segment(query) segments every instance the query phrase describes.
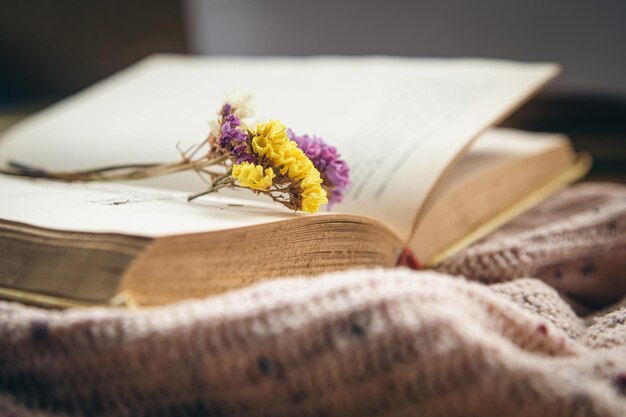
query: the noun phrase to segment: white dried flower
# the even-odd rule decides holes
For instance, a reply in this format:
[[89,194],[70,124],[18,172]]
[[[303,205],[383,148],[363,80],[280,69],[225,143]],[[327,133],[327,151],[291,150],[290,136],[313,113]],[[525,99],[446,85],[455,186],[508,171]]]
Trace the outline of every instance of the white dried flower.
[[254,104],[252,95],[250,93],[239,92],[235,93],[232,93],[228,95],[225,101],[233,106],[234,111],[233,113],[240,119],[244,119],[250,117],[254,114]]
[[220,126],[217,120],[216,119],[213,119],[209,120],[209,125],[211,134],[216,138],[219,138],[220,136]]

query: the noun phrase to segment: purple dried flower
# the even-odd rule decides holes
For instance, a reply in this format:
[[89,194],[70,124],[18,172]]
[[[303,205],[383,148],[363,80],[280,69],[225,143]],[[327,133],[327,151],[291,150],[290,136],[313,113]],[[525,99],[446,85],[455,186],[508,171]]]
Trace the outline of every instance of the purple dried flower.
[[[248,162],[254,162],[254,158],[247,152],[248,150],[247,142],[248,136],[240,128],[241,122],[239,118],[232,113],[225,113],[220,131],[219,146],[221,150],[233,156],[237,163]],[[223,112],[227,112],[231,111],[231,107],[227,102],[222,109]]]
[[331,209],[332,204],[339,203],[343,200],[344,194],[350,184],[348,164],[341,157],[336,148],[325,143],[323,139],[316,136],[305,135],[297,136],[291,129],[287,129],[287,133],[290,139],[295,141],[302,150],[313,163],[315,167],[320,173],[323,180],[323,186],[328,193],[328,209]]
[[221,115],[224,117],[232,113],[232,105],[229,103],[225,103],[222,107],[221,111]]

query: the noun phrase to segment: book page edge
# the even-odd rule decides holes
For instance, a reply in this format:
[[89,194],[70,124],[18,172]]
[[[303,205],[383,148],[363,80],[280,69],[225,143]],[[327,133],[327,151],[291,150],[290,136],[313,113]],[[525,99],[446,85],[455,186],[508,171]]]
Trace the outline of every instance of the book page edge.
[[590,154],[582,152],[578,155],[574,163],[536,190],[512,205],[495,217],[477,227],[455,243],[429,259],[421,260],[426,268],[433,268],[437,266],[447,259],[511,220],[525,211],[548,197],[554,193],[583,178],[589,171],[592,165],[592,158]]

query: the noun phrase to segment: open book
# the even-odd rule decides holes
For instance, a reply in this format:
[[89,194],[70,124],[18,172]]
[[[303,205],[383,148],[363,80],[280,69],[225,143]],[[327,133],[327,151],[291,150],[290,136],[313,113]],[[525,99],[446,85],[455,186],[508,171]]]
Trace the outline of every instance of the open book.
[[394,266],[399,260],[417,265],[432,265],[509,218],[529,204],[586,172],[588,161],[575,155],[566,137],[489,128],[507,116],[558,73],[556,65],[469,59],[347,58],[214,58],[158,55],[149,58],[116,75],[13,126],[0,140],[0,165],[12,160],[53,170],[67,170],[126,163],[176,161],[178,141],[185,147],[203,140],[208,132],[208,120],[223,101],[224,93],[236,89],[251,92],[258,103],[256,114],[280,119],[296,131],[320,135],[337,148],[350,165],[352,185],[343,203],[317,215],[295,213],[251,193],[220,191],[188,204],[186,196],[206,186],[191,172],[129,184],[106,183],[74,184],[0,176],[0,285],[5,296],[52,303],[106,303],[116,299],[148,306],[221,292],[270,277],[314,273],[351,267]]

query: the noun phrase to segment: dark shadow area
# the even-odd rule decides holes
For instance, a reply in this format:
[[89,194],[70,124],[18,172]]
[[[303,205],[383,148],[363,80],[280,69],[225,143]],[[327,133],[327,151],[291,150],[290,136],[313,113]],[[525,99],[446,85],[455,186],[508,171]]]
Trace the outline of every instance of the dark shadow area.
[[33,101],[49,101],[67,96],[121,69],[154,52],[186,52],[182,15],[179,0],[132,0],[87,1],[73,0],[54,1],[36,0],[29,1],[13,0],[3,0],[0,10],[0,54],[2,61],[0,68],[0,109],[5,109]]
[[529,102],[504,122],[502,126],[542,132],[566,133],[572,140],[573,144],[577,151],[589,152],[594,157],[594,164],[588,180],[608,180],[626,183],[626,97],[609,95],[555,93],[541,95]]

